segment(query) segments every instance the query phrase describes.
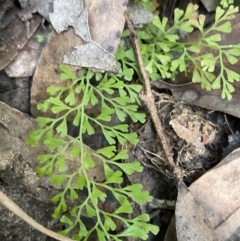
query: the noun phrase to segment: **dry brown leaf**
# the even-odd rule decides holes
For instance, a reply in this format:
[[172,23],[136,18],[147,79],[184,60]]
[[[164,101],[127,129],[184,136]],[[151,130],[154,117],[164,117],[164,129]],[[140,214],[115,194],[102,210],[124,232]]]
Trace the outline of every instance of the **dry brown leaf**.
[[121,36],[124,27],[125,21],[124,12],[127,8],[127,0],[85,0],[85,4],[87,9],[89,9],[89,26],[91,34],[91,40],[95,42],[108,52],[114,55],[116,53]]
[[48,19],[49,11],[53,10],[52,9],[52,2],[55,0],[19,0],[21,6],[23,10],[19,13],[19,17],[25,22],[29,20],[33,17],[32,13],[34,13],[38,12],[43,16]]
[[217,0],[211,0],[213,1],[205,0],[201,0],[202,3],[208,12],[212,12],[215,11],[217,6],[219,6],[219,1]]
[[173,96],[177,99],[181,99],[195,105],[200,106],[200,107],[223,112],[240,118],[239,104],[240,102],[240,82],[233,83],[235,90],[236,91],[232,93],[233,99],[230,101],[221,98],[221,90],[215,90],[207,91],[201,88],[200,84],[192,83],[180,85],[173,84],[164,82],[164,81],[159,80],[152,83],[155,87],[160,88],[168,89],[172,92]]
[[[4,69],[17,55],[19,50],[25,45],[28,40],[27,33],[27,31],[25,23],[21,21],[21,20],[18,16],[19,11],[17,7],[13,7],[8,13],[4,15],[3,19],[1,20],[1,24],[4,28],[0,30],[0,57],[1,55],[0,62],[0,70]],[[41,23],[42,19],[41,17],[37,15],[33,17],[33,20],[30,26],[29,31],[30,35],[32,35],[35,31],[39,25]]]
[[87,67],[92,69],[96,69],[100,71],[105,70],[103,71],[115,72],[119,72],[119,69],[116,62],[114,55],[111,54],[105,50],[100,46],[92,41],[91,41],[87,43],[86,44],[75,47],[75,50],[66,54],[65,54],[63,63],[73,65]]
[[173,215],[173,216],[167,230],[166,234],[164,238],[164,241],[177,241],[176,230],[175,219],[175,215]]
[[239,240],[240,234],[239,222],[240,218],[240,200],[239,196],[240,190],[240,149],[237,149],[230,154],[224,159],[214,168],[208,172],[192,184],[189,189],[206,213],[207,217],[211,223],[214,229],[219,241],[234,240]]
[[76,34],[75,36],[73,29],[71,29],[58,35],[54,30],[51,34],[47,44],[43,51],[41,55],[34,75],[33,80],[31,91],[31,114],[34,116],[43,115],[47,116],[52,115],[50,111],[45,113],[41,112],[37,109],[37,104],[38,104],[48,98],[48,95],[46,91],[47,86],[56,85],[60,86],[64,84],[60,77],[59,65],[63,62],[63,57],[65,53],[66,49],[70,49],[74,46],[78,45],[83,42]]
[[178,185],[178,194],[175,213],[176,223],[177,241],[184,241],[188,240],[195,241],[216,241],[218,240],[204,210],[189,190],[186,186],[183,181],[180,181]]
[[55,30],[59,33],[63,31],[67,30],[68,26],[72,26],[74,29],[76,34],[80,36],[83,40],[87,42],[91,40],[91,38],[88,23],[88,12],[86,8],[84,8],[84,4],[82,0],[55,0],[53,4],[54,8],[54,12],[49,14],[49,17],[52,24]]
[[[76,49],[68,51],[64,57],[64,63],[74,65],[85,67],[102,71],[119,72],[116,61],[113,55],[115,54],[119,41],[125,20],[123,14],[126,8],[124,0],[103,0],[93,1],[85,1],[88,7],[84,9],[87,15],[87,9],[89,9],[89,27],[87,22],[82,21],[82,25],[85,27],[80,26],[78,30],[86,29],[91,30],[91,36],[88,40],[84,38],[82,39],[89,42],[85,44],[80,46],[75,46]],[[76,13],[76,19],[69,21],[79,23],[79,19],[82,19],[83,17]],[[75,31],[78,35],[75,24],[70,24],[75,27]],[[57,2],[55,1],[54,5],[58,2],[65,0],[57,0]],[[73,4],[68,6],[74,6]],[[83,36],[80,33],[79,36]],[[62,14],[62,11],[59,12]]]
[[200,131],[196,129],[192,129],[194,130],[184,127],[186,126],[181,125],[177,119],[172,119],[170,122],[170,126],[171,124],[173,128],[177,135],[181,138],[185,140],[188,144],[192,144],[195,145],[196,141],[199,145],[201,140],[201,139],[199,135],[200,133]]
[[[73,29],[69,29],[59,34],[53,31],[47,45],[43,51],[38,63],[35,74],[33,79],[31,95],[31,109],[33,116],[44,115],[36,107],[37,104],[45,100],[48,96],[44,89],[51,85],[64,85],[60,78],[59,65],[63,63],[64,55],[75,47],[84,44],[83,40],[77,35],[75,35]],[[109,57],[116,53],[125,21],[123,13],[126,8],[126,0],[100,0],[96,1],[86,0],[85,3],[86,8],[89,9],[89,23],[92,39],[95,42],[104,49],[109,52]],[[50,114],[46,112],[46,116]],[[72,68],[76,70],[78,68]]]
[[134,25],[141,26],[144,24],[146,24],[153,21],[153,19],[154,15],[150,12],[148,11],[143,7],[139,5],[132,1],[129,1],[128,7],[128,11],[129,17],[132,21]]
[[34,32],[33,37],[29,39],[24,48],[19,51],[17,56],[16,57],[5,69],[5,71],[9,77],[28,77],[33,76],[40,54],[46,42],[46,40],[40,43],[37,39],[37,35],[46,36],[50,31],[48,27],[48,29],[44,29],[41,27]]

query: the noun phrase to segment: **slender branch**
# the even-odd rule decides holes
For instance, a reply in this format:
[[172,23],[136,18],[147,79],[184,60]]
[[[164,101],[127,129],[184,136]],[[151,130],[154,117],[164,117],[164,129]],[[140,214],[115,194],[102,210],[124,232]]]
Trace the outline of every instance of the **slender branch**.
[[0,203],[1,203],[12,212],[35,229],[39,231],[48,236],[60,241],[73,241],[75,240],[63,236],[44,227],[38,223],[24,212],[20,207],[3,193],[0,190]]
[[[168,160],[171,171],[176,174],[176,166],[174,161],[173,158],[172,148],[170,146],[169,140],[166,135],[163,128],[162,124],[159,118],[157,110],[151,88],[150,81],[149,77],[144,66],[144,65],[138,41],[137,34],[129,17],[127,11],[125,11],[125,16],[126,24],[130,32],[130,35],[135,53],[136,57],[143,80],[144,90],[140,97],[148,109],[149,112],[158,135],[162,144],[163,149]],[[178,179],[179,181],[179,179],[178,175],[174,177]]]

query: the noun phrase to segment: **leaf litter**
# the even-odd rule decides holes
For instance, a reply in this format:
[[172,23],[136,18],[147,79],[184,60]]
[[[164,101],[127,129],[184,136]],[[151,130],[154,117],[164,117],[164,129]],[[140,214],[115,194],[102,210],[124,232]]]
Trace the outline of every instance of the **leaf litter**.
[[[209,171],[196,181],[188,188],[182,183],[179,184],[177,205],[175,214],[176,216],[177,235],[180,241],[188,237],[196,237],[192,240],[209,240],[207,238],[211,236],[213,241],[218,236],[218,240],[226,240],[230,238],[239,237],[239,227],[238,223],[240,215],[239,210],[240,205],[238,195],[239,191],[239,164],[239,150],[236,150],[225,158],[219,165]],[[215,162],[205,157],[214,154],[208,148],[217,144],[214,140],[216,137],[221,138],[218,128],[213,124],[203,118],[203,115],[196,119],[196,115],[201,115],[201,111],[196,113],[189,111],[189,107],[176,104],[182,108],[175,113],[171,109],[170,131],[170,135],[176,147],[180,150],[178,159],[179,163],[184,170],[184,177],[188,182],[190,177],[193,178],[192,172],[202,172],[203,167],[205,172]],[[98,34],[102,39],[97,45],[105,51],[114,54],[116,50],[116,45],[112,45],[104,38]],[[70,53],[69,50],[70,46],[77,48],[71,52],[77,55],[76,50],[81,49],[78,45],[69,44],[67,49],[63,49],[62,53],[54,60],[56,65]],[[162,153],[159,150],[158,157],[152,158],[153,166],[157,166],[157,169],[166,167],[165,163],[158,164]],[[163,122],[167,124],[168,118],[164,111],[161,118]],[[50,54],[47,58],[43,58],[39,65],[44,67],[43,60],[48,60],[53,52],[48,50]],[[163,109],[169,109],[169,104],[173,100],[163,100],[168,103]],[[89,50],[95,49],[92,45],[93,41],[89,41]],[[58,34],[52,34],[52,41],[57,39]],[[91,31],[91,19],[89,19],[89,28],[92,33],[94,37],[94,31]],[[206,160],[211,165],[207,168],[204,168]],[[86,1],[89,9],[91,10],[91,1]],[[114,32],[115,40],[121,31]],[[73,31],[66,30],[66,34],[72,33],[68,36],[72,36]],[[203,232],[210,235],[203,239]],[[200,154],[196,163],[196,153]],[[150,182],[150,189],[155,186]],[[155,103],[161,106],[161,102]],[[111,35],[106,33],[105,37]],[[82,41],[83,46],[87,44]],[[101,1],[94,1],[102,4]],[[194,100],[198,100],[198,95]],[[89,17],[92,15],[90,10]],[[217,160],[219,157],[213,157]],[[97,69],[103,68],[98,66]],[[67,55],[64,51],[68,51]],[[44,75],[40,77],[48,77]],[[53,71],[53,68],[48,70]],[[187,231],[185,227],[189,228]]]

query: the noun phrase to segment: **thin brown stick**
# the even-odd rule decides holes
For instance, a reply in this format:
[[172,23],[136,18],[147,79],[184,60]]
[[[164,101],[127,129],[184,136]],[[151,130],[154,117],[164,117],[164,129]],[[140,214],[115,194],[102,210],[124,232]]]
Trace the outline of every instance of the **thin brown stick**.
[[39,231],[48,236],[60,241],[73,241],[75,240],[63,236],[44,227],[38,223],[24,212],[20,207],[3,193],[0,190],[0,203],[1,203],[12,212],[35,229]]
[[127,11],[125,11],[125,18],[127,26],[130,32],[130,34],[134,49],[136,57],[140,70],[143,79],[144,91],[140,97],[147,107],[152,119],[154,125],[161,142],[165,153],[169,163],[171,169],[175,174],[175,164],[173,158],[172,150],[170,146],[168,138],[167,138],[165,133],[161,122],[158,116],[153,94],[151,89],[150,80],[145,68],[140,50],[136,32],[128,15]]

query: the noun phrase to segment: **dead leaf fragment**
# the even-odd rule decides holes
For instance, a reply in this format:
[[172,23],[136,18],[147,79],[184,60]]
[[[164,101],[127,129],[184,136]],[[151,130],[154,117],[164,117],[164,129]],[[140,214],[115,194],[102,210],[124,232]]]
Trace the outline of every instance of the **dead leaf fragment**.
[[89,9],[89,26],[91,34],[92,41],[96,42],[98,44],[104,49],[110,53],[114,55],[118,48],[119,42],[121,37],[125,22],[124,12],[127,8],[127,0],[85,0],[86,8]]
[[119,70],[114,56],[95,43],[90,41],[86,44],[77,46],[72,52],[65,54],[64,59],[64,63],[91,68],[95,68],[99,70],[102,70],[114,72],[118,72]]
[[[1,22],[3,28],[2,30],[0,25],[0,57],[1,55],[0,62],[0,70],[4,69],[16,56],[17,55],[19,50],[25,45],[28,40],[26,26],[17,15],[19,11],[15,6],[7,13],[9,14],[5,14]],[[33,34],[41,22],[42,21],[41,17],[36,15],[34,17],[29,29],[31,35]]]
[[40,54],[46,43],[46,39],[42,42],[37,41],[37,35],[47,36],[46,35],[52,30],[48,29],[44,29],[40,27],[34,32],[33,37],[29,39],[25,46],[18,52],[18,54],[14,60],[5,68],[5,72],[7,73],[9,77],[26,77],[33,76]]
[[175,214],[176,218],[176,222],[177,240],[180,241],[192,240],[197,241],[218,241],[218,240],[204,210],[186,186],[183,181],[180,181],[178,185],[178,196],[176,206]]
[[34,116],[42,115],[47,116],[51,116],[52,114],[50,110],[45,113],[37,109],[37,104],[47,99],[49,96],[45,90],[49,86],[53,85],[64,86],[65,83],[60,79],[60,75],[59,66],[63,61],[63,57],[67,49],[69,49],[76,45],[82,44],[82,39],[75,35],[73,29],[69,29],[69,30],[62,33],[58,34],[53,30],[49,38],[48,42],[46,46],[43,50],[38,62],[38,64],[34,74],[32,86],[31,91],[31,114]]
[[141,26],[142,24],[146,24],[153,21],[153,17],[154,17],[152,13],[148,11],[143,7],[131,1],[128,5],[128,12],[129,16],[135,26],[136,25]]
[[55,0],[53,4],[54,6],[54,12],[49,14],[49,17],[52,24],[55,30],[59,33],[65,30],[71,25],[74,29],[76,34],[80,36],[83,40],[87,42],[91,40],[91,38],[88,25],[88,13],[86,8],[84,8],[83,1],[81,0]]
[[[43,51],[38,63],[33,80],[31,94],[31,112],[33,116],[42,115],[44,114],[37,109],[37,104],[44,101],[49,96],[45,91],[46,88],[51,85],[57,85],[61,86],[65,84],[60,78],[59,65],[63,63],[63,59],[65,54],[74,50],[74,47],[85,43],[78,35],[74,34],[73,28],[69,28],[68,30],[58,34],[53,30],[47,45]],[[95,1],[91,0],[87,0],[84,2],[87,9],[89,9],[89,26],[91,33],[92,40],[108,52],[110,60],[110,64],[116,69],[115,60],[111,63],[112,57],[116,52],[118,47],[125,21],[124,14],[123,14],[126,9],[127,4],[127,0],[101,0]],[[49,112],[44,116],[51,115]],[[107,54],[104,50],[102,53]]]
[[201,85],[196,83],[180,84],[179,85],[175,84],[168,83],[161,80],[153,81],[152,85],[158,88],[169,89],[174,97],[177,99],[180,99],[201,107],[217,111],[221,111],[223,112],[240,118],[239,104],[240,100],[240,82],[233,83],[234,88],[235,92],[232,93],[233,99],[230,101],[221,98],[221,90],[215,90],[207,91],[201,88]]
[[[234,240],[239,240],[240,234],[239,222],[240,218],[240,200],[239,196],[240,190],[240,164],[239,166],[240,158],[240,149],[237,149],[225,158],[214,168],[205,174],[191,185],[189,189],[193,195],[197,198],[199,203],[202,207],[207,215],[207,217],[211,223],[214,228],[219,241]],[[238,237],[235,239],[232,237]]]
[[[37,11],[44,12],[44,17],[45,15],[48,20],[48,13],[50,13],[45,11],[52,9],[52,5],[51,3],[55,0],[19,0],[21,6],[23,10],[19,13],[19,18],[20,16],[21,20],[26,22],[27,21],[33,18],[32,13],[39,12]],[[48,6],[45,8],[46,4]]]

